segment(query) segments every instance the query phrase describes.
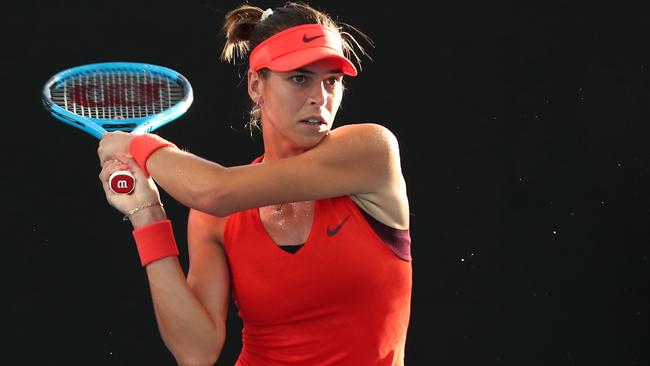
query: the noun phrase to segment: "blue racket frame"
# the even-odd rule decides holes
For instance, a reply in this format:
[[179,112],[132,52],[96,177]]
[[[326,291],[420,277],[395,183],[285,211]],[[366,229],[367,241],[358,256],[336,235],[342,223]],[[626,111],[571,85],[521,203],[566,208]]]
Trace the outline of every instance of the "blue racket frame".
[[[84,131],[100,140],[108,130],[101,125],[110,124],[135,126],[132,128],[128,126],[111,128],[110,131],[123,131],[138,134],[148,133],[178,118],[188,110],[193,101],[193,90],[188,80],[181,74],[171,69],[156,65],[134,62],[105,62],[84,65],[67,69],[56,74],[47,81],[42,92],[42,101],[48,111],[57,119],[67,124]],[[180,83],[185,90],[184,98],[171,107],[159,113],[143,117],[124,119],[93,118],[79,115],[71,112],[54,103],[51,98],[50,90],[52,86],[73,75],[108,69],[144,69],[151,72],[164,75]]]

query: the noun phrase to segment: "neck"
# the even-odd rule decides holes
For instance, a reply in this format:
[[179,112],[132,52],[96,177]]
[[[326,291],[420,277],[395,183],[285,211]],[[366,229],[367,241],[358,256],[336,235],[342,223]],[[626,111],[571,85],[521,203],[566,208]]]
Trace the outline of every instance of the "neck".
[[272,144],[267,144],[265,141],[264,150],[264,156],[263,161],[273,161],[282,159],[298,155],[308,150],[306,149],[293,148],[285,146],[279,146]]
[[294,156],[298,155],[308,150],[309,149],[298,145],[292,140],[277,130],[264,124],[262,134],[264,146],[264,161],[272,161]]

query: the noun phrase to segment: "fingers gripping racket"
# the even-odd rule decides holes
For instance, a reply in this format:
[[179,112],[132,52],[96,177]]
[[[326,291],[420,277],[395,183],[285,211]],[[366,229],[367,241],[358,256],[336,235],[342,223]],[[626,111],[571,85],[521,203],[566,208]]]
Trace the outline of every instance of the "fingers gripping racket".
[[[176,71],[163,67],[149,64],[129,62],[110,62],[84,65],[61,71],[48,80],[42,91],[42,101],[47,110],[60,121],[77,128],[99,139],[108,131],[122,131],[138,134],[148,133],[178,118],[187,111],[193,100],[193,92],[189,81]],[[111,175],[108,183],[115,193],[131,193],[135,186],[135,180],[128,171],[118,171]]]

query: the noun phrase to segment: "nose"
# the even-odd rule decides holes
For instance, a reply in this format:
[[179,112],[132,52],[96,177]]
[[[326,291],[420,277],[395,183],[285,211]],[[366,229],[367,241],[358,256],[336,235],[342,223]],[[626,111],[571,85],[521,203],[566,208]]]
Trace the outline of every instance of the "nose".
[[314,83],[314,86],[310,92],[309,103],[310,105],[314,105],[319,106],[324,105],[327,99],[329,94],[324,82]]

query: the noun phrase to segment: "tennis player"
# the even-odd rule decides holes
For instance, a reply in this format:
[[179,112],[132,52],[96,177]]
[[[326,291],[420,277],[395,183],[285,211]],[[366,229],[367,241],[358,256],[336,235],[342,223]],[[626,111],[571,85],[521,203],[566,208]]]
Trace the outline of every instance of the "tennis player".
[[[236,366],[261,365],[403,365],[411,299],[412,275],[407,190],[401,169],[398,142],[393,133],[379,124],[366,122],[332,128],[344,93],[343,78],[357,76],[358,70],[349,57],[364,51],[345,27],[321,11],[302,3],[287,3],[282,7],[264,10],[250,5],[239,6],[225,16],[224,32],[227,40],[221,58],[234,63],[238,57],[248,61],[247,86],[252,103],[251,126],[261,128],[265,152],[252,162],[228,168],[176,148],[174,144],[153,134],[135,135],[121,132],[107,133],[97,149],[103,166],[100,176],[109,203],[130,219],[142,266],[146,268],[159,330],[165,343],[180,365],[212,365],[218,360],[226,335],[227,308],[232,293],[242,322],[242,348]],[[178,251],[171,224],[164,211],[156,184],[189,208],[188,237],[189,268],[186,277],[177,257]],[[130,195],[112,193],[107,182],[111,173],[127,167],[136,177],[136,190]]]

